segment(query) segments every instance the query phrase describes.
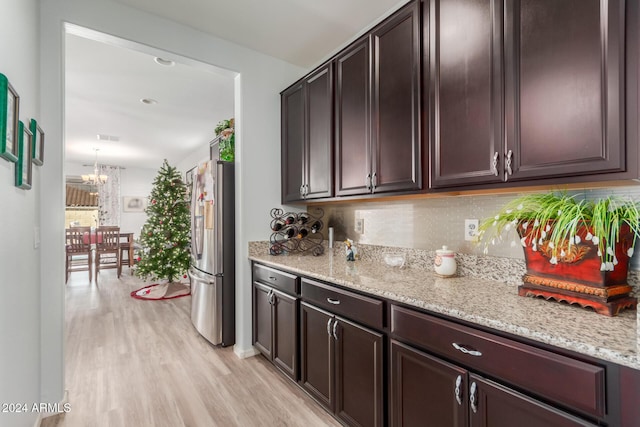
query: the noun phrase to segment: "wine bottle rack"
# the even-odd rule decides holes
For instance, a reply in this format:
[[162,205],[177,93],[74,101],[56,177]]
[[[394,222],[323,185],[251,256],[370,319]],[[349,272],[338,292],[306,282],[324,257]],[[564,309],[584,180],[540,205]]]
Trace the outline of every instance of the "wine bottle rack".
[[322,230],[324,226],[322,219],[324,212],[321,208],[315,208],[309,212],[285,212],[279,208],[273,208],[270,213],[271,219],[270,226],[272,233],[270,237],[270,255],[276,255],[287,253],[298,253],[309,252],[316,256],[324,253],[323,239]]

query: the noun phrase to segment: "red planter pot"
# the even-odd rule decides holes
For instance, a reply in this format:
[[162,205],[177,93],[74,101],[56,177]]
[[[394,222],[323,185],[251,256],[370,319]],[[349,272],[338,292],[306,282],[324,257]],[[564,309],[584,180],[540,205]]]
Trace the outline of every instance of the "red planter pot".
[[[570,245],[568,239],[561,243],[554,256],[554,247],[547,239],[537,240],[534,244],[530,226],[525,230],[522,225],[518,225],[518,233],[523,241],[527,271],[518,290],[521,296],[540,296],[546,298],[592,308],[598,313],[613,316],[625,308],[635,308],[638,299],[628,296],[632,289],[627,282],[628,266],[634,239],[629,226],[624,224],[619,233],[619,239],[611,249],[615,256],[604,265],[598,252],[601,236],[593,237],[592,230],[586,227],[579,228],[577,233],[578,239]],[[551,230],[546,233],[551,235]],[[606,248],[606,244],[600,246]]]

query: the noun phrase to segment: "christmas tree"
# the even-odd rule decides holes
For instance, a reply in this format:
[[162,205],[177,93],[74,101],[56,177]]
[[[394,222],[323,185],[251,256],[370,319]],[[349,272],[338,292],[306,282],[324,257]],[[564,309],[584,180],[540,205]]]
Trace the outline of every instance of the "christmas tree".
[[140,241],[143,247],[136,270],[136,274],[143,279],[166,279],[171,283],[185,274],[190,264],[190,219],[186,188],[179,173],[175,167],[171,167],[165,159],[163,164],[153,183],[153,187],[146,212],[148,217],[140,236]]

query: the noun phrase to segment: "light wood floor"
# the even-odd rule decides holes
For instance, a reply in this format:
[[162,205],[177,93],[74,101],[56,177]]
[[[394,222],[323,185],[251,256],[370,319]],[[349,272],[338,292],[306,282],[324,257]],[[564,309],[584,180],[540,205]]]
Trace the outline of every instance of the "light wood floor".
[[143,301],[130,298],[129,292],[144,286],[138,279],[130,276],[126,267],[123,276],[118,281],[113,270],[101,271],[99,284],[88,284],[86,272],[72,273],[66,288],[66,387],[69,391],[70,412],[43,420],[43,427],[132,426],[174,427],[187,426],[339,426],[337,422],[260,355],[240,361],[230,348],[215,348],[199,335],[190,323],[190,297],[161,301]]

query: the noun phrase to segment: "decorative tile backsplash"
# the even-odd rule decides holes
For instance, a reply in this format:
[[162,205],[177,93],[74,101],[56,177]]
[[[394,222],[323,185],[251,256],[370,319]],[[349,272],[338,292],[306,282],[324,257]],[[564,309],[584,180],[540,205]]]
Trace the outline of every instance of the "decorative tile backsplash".
[[[447,245],[452,250],[459,254],[482,255],[484,247],[464,240],[464,219],[482,219],[493,216],[498,209],[520,194],[501,194],[499,195],[467,196],[445,196],[438,198],[378,202],[374,201],[345,204],[323,205],[325,224],[334,227],[336,240],[340,241],[348,237],[356,243],[414,249],[435,250]],[[514,231],[506,240],[489,247],[488,256],[524,259],[523,251]],[[640,185],[599,189],[588,189],[569,192],[585,194],[587,198],[593,199],[613,194],[634,199],[640,201]],[[636,255],[631,262],[631,269],[640,270],[640,257]],[[363,232],[358,234],[355,230],[356,220],[363,220]]]

